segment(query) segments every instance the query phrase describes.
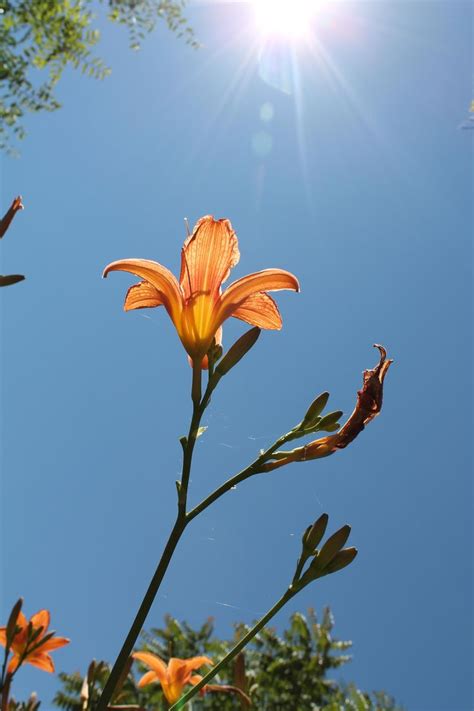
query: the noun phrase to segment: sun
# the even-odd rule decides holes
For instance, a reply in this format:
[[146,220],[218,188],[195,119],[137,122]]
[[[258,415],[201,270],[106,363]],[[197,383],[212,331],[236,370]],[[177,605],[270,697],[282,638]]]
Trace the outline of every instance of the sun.
[[277,35],[294,38],[301,37],[308,33],[310,29],[312,20],[317,10],[317,6],[321,4],[322,0],[254,0],[256,19],[257,25],[262,34],[269,35]]

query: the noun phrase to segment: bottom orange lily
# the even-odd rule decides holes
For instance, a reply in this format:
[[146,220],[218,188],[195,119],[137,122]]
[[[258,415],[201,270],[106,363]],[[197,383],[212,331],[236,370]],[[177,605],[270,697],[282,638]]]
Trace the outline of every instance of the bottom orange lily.
[[[63,637],[55,637],[53,632],[47,633],[50,622],[50,613],[46,610],[41,610],[28,621],[24,614],[20,611],[16,620],[17,631],[12,640],[10,647],[12,654],[8,667],[8,671],[11,675],[24,662],[51,673],[55,670],[54,664],[49,652],[68,644],[70,640]],[[7,627],[0,627],[0,645],[5,647],[7,642]]]
[[158,656],[151,653],[145,652],[136,652],[131,655],[143,663],[151,669],[139,681],[137,686],[142,687],[154,682],[160,682],[165,697],[171,705],[180,699],[184,688],[188,684],[194,685],[200,681],[202,677],[199,675],[194,675],[192,672],[205,665],[212,665],[213,663],[211,659],[205,656],[199,656],[187,659],[171,658],[167,666]]
[[[131,656],[140,661],[150,668],[150,671],[145,673],[139,681],[137,686],[142,687],[154,682],[160,682],[165,697],[169,704],[174,704],[179,700],[183,693],[185,686],[189,684],[194,685],[201,681],[202,677],[198,674],[193,674],[194,671],[205,665],[213,665],[212,660],[205,656],[199,656],[187,659],[170,658],[167,666],[158,656],[148,652],[135,652]],[[249,706],[251,701],[244,692],[236,687],[227,685],[205,685],[201,691],[201,695],[210,692],[234,693],[239,695]]]

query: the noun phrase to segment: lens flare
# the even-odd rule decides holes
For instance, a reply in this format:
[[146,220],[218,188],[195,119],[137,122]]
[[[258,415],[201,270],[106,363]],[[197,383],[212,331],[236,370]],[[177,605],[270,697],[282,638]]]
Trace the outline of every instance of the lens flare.
[[308,33],[310,28],[312,19],[321,0],[254,0],[257,25],[262,34],[269,35],[276,35],[295,38],[301,37]]

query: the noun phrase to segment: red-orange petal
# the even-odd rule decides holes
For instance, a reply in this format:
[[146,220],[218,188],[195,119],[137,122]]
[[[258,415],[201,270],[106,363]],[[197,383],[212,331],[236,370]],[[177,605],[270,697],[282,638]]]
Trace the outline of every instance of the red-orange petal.
[[6,627],[1,627],[0,630],[0,645],[5,646],[6,646]]
[[175,324],[179,323],[179,318],[183,305],[183,299],[177,279],[169,270],[158,263],[150,260],[138,259],[128,259],[116,261],[108,265],[105,269],[103,275],[105,277],[112,271],[124,271],[135,275],[150,283],[159,292],[159,296]]
[[157,289],[151,284],[145,281],[143,281],[130,287],[126,295],[124,305],[124,310],[126,311],[144,308],[151,308],[163,305],[163,301]]
[[152,670],[147,672],[142,676],[138,682],[138,687],[141,688],[151,683],[159,682],[160,681],[156,673],[156,672],[152,671]]
[[31,617],[30,621],[35,629],[42,627],[42,631],[39,638],[37,638],[37,641],[45,634],[49,626],[50,622],[50,612],[47,610],[41,610],[35,614]]
[[183,660],[186,664],[188,670],[191,671],[198,669],[204,665],[213,665],[213,660],[206,656],[198,656],[184,660]]
[[216,220],[209,215],[200,219],[196,224],[192,234],[186,240],[183,246],[181,264],[180,283],[186,298],[205,293],[210,294],[216,297],[220,292],[221,284],[228,278],[231,268],[238,263],[240,256],[238,248],[238,240],[229,220],[225,219]]
[[70,643],[70,641],[68,638],[60,637],[55,636],[48,640],[38,648],[41,653],[51,651],[62,647]]
[[25,662],[44,671],[51,673],[55,671],[54,663],[52,658],[49,654],[43,653],[39,652],[25,658]]
[[236,311],[243,303],[249,297],[259,292],[283,290],[288,290],[299,291],[299,283],[296,277],[288,271],[279,269],[269,269],[248,275],[238,280],[229,286],[222,295],[217,311],[216,320],[219,326]]
[[162,684],[167,682],[167,667],[165,663],[157,656],[151,653],[145,652],[134,652],[132,655],[133,658],[137,659],[145,664],[150,667],[157,677]]
[[252,325],[263,329],[278,330],[282,328],[282,320],[276,303],[269,295],[263,292],[258,292],[248,297],[231,315]]

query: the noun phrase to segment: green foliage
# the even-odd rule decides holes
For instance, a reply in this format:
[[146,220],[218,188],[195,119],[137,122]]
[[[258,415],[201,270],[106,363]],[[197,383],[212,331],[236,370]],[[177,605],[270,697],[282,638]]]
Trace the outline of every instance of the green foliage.
[[[280,636],[273,628],[264,628],[230,669],[216,677],[213,683],[232,684],[243,689],[252,699],[252,708],[258,711],[402,711],[385,693],[364,693],[352,685],[344,685],[328,677],[330,673],[346,664],[351,658],[347,653],[351,646],[351,642],[334,639],[332,633],[334,622],[330,610],[326,607],[320,621],[311,609],[307,617],[298,612],[291,616],[289,627]],[[234,640],[224,641],[214,636],[212,618],[197,630],[168,616],[163,627],[143,633],[140,649],[153,653],[166,661],[171,657],[185,658],[205,654],[216,660],[224,656],[238,639],[249,629],[244,625],[237,625]],[[130,704],[150,710],[160,711],[166,708],[159,684],[152,684],[138,690],[137,679],[149,669],[136,662],[124,684],[113,700],[113,705]],[[54,704],[67,711],[84,711],[80,696],[83,680],[79,673],[69,674],[61,673],[60,677],[63,689],[55,696]],[[192,711],[240,711],[246,707],[238,696],[209,693],[193,700]],[[110,669],[108,665],[96,665],[97,672],[88,708],[93,708]]]
[[[94,0],[0,0],[0,148],[8,148],[11,144],[11,138],[23,138],[25,134],[22,122],[25,113],[55,110],[61,106],[55,97],[55,89],[64,69],[69,66],[96,78],[104,78],[110,71],[103,62],[92,54],[92,50],[99,40],[100,34],[94,26],[94,16],[90,9]],[[102,0],[108,7],[108,16],[111,20],[126,26],[129,31],[131,46],[137,50],[145,34],[152,31],[159,20],[165,21],[169,29],[184,37],[191,45],[196,45],[192,30],[187,24],[183,14],[184,0]]]

